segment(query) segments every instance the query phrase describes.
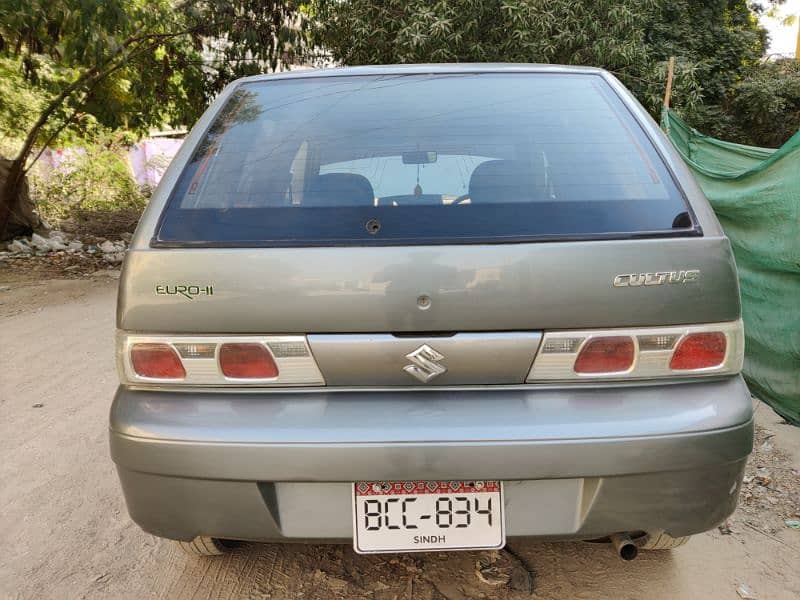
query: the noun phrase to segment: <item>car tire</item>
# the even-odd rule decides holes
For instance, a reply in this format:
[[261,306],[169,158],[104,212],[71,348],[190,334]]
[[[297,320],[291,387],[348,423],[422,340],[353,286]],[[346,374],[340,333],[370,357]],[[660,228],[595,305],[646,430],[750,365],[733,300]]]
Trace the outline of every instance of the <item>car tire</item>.
[[639,545],[639,549],[644,550],[666,550],[678,547],[686,544],[689,540],[691,536],[673,537],[663,532],[654,532],[656,533],[646,535],[644,540]]
[[227,553],[229,549],[221,539],[205,536],[199,536],[189,542],[176,540],[176,544],[187,554],[198,556],[215,556]]

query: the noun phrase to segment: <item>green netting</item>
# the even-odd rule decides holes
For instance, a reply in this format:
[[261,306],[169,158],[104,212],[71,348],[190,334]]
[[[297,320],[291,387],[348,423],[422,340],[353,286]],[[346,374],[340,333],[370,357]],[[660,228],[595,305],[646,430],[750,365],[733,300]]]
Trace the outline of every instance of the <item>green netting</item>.
[[746,146],[722,141],[704,135],[693,129],[670,111],[664,111],[662,126],[691,169],[714,209],[733,246],[739,274],[746,341],[744,376],[752,392],[768,403],[780,414],[796,425],[800,425],[800,131],[778,150]]

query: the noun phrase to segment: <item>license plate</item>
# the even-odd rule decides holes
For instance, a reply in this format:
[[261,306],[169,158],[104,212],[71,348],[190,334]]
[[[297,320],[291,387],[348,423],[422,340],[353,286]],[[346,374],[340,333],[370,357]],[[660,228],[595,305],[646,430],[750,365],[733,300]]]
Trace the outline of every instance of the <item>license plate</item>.
[[353,484],[354,549],[358,553],[407,552],[479,549],[499,549],[505,545],[505,530],[501,481],[379,481],[374,482],[357,482]]

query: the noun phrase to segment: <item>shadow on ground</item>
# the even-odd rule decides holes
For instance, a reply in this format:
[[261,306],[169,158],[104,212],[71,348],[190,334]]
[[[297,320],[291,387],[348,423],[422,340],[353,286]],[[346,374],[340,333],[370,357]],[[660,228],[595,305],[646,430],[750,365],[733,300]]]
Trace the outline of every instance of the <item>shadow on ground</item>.
[[[157,589],[160,598],[300,598],[316,600],[336,598],[386,600],[397,599],[431,600],[542,598],[648,598],[650,585],[668,586],[676,597],[682,597],[672,552],[647,553],[632,563],[623,563],[606,545],[577,543],[538,543],[516,541],[510,546],[532,572],[533,593],[513,589],[501,572],[518,561],[506,553],[465,552],[362,556],[355,554],[349,546],[284,544],[280,545],[245,544],[226,556],[213,558],[189,557],[176,548],[163,547],[164,567]],[[483,579],[497,584],[484,583],[476,571],[493,553],[496,557],[497,572],[483,572]]]

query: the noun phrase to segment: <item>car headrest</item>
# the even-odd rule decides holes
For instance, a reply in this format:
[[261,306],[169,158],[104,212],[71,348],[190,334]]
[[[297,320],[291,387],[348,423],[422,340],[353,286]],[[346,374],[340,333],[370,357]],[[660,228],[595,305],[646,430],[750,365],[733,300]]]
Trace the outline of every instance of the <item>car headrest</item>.
[[303,205],[310,206],[374,206],[374,190],[368,179],[362,175],[347,173],[331,173],[317,176],[308,186],[303,197]]
[[469,195],[472,203],[534,202],[537,193],[535,175],[531,166],[520,161],[504,160],[492,160],[480,164],[472,173],[469,185]]

